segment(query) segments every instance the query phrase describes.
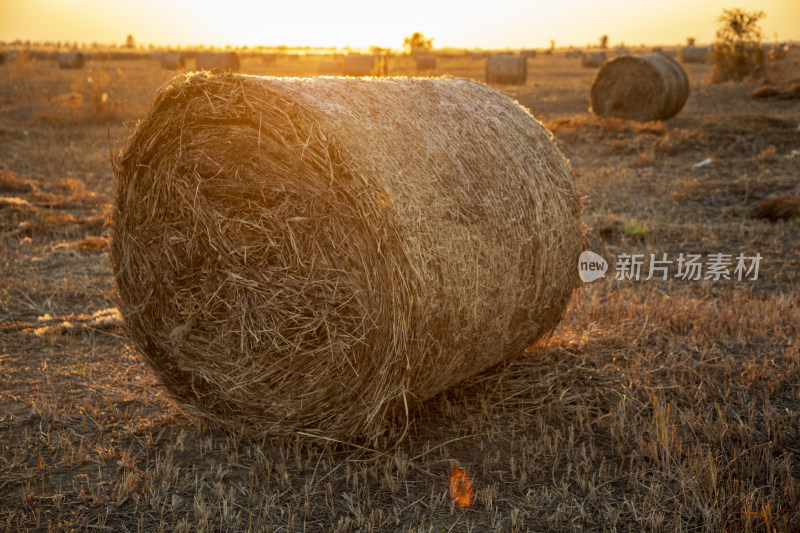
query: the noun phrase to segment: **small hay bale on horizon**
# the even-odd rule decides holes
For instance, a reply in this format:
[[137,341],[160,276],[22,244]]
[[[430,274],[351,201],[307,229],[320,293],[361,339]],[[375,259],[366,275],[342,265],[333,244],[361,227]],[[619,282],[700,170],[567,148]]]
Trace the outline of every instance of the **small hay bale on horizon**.
[[601,67],[606,60],[606,53],[603,51],[592,51],[588,52],[583,52],[581,56],[581,66],[584,68],[597,68]]
[[342,72],[343,76],[358,77],[372,76],[376,74],[376,59],[374,55],[346,55],[342,63]]
[[513,100],[473,80],[425,78],[283,78],[208,74],[200,72],[176,77],[159,95],[114,165],[116,180],[111,253],[120,309],[130,338],[168,391],[187,411],[219,425],[257,435],[303,432],[347,441],[395,437],[422,401],[518,354],[556,327],[577,284],[577,259],[583,248],[579,199],[572,171],[545,128]]
[[183,54],[179,52],[173,53],[164,53],[160,54],[159,58],[160,64],[162,69],[169,70],[179,70],[185,68],[185,59]]
[[435,70],[437,65],[436,57],[432,56],[424,55],[416,55],[416,69],[419,71],[424,71]]
[[689,82],[686,73],[677,62],[666,56],[657,53],[638,56],[622,56],[604,64],[595,77],[590,92],[590,109],[597,116],[609,116],[646,122],[653,120],[666,120],[676,115],[683,107],[689,96]]
[[524,85],[527,78],[527,62],[525,57],[509,54],[496,54],[490,56],[487,60],[485,71],[485,78],[487,83],[491,84],[514,85]]
[[712,47],[708,46],[701,47],[697,46],[684,46],[680,52],[680,59],[682,63],[704,63],[708,62]]
[[82,69],[85,65],[85,57],[83,53],[79,52],[64,52],[59,54],[57,59],[59,68],[62,69]]
[[318,74],[324,76],[338,76],[342,75],[342,60],[330,59],[326,59],[319,62],[317,70]]
[[234,52],[199,52],[196,57],[196,68],[199,70],[207,70],[215,73],[232,72],[238,72],[240,69],[240,63],[238,55]]

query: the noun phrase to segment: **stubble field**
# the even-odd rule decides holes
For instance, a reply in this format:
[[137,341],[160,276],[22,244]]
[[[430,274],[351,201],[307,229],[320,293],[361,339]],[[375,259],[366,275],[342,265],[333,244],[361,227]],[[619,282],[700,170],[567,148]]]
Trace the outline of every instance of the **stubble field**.
[[[757,82],[710,85],[710,65],[685,65],[692,86],[689,101],[678,117],[661,124],[595,119],[588,111],[588,92],[596,69],[582,69],[578,59],[543,54],[529,59],[526,85],[496,88],[520,102],[550,129],[572,165],[583,199],[587,247],[611,263],[606,278],[581,286],[555,334],[519,356],[424,404],[403,442],[392,446],[402,427],[377,446],[357,446],[293,435],[256,442],[212,429],[180,412],[106,310],[114,306],[114,282],[108,254],[114,179],[109,162],[148,107],[155,91],[173,75],[151,60],[91,62],[82,71],[59,70],[55,62],[16,60],[0,68],[0,530],[164,531],[799,531],[800,523],[800,218],[771,222],[751,216],[753,206],[778,194],[800,194],[800,100],[748,100]],[[699,254],[707,267],[710,254],[731,254],[730,280],[676,278],[677,263],[646,281],[651,255],[676,260],[680,254]],[[316,59],[280,55],[273,64],[246,57],[242,72],[265,75],[314,75]],[[432,75],[467,76],[483,82],[485,58],[441,57]],[[475,503],[463,510],[448,494],[448,477],[456,462],[470,474],[475,488]],[[615,279],[615,259],[623,254],[643,254],[642,279]],[[798,81],[800,55],[796,49],[769,75],[779,86]],[[761,257],[758,274],[738,280],[734,270],[737,255]],[[410,58],[390,59],[390,74],[415,75]]]

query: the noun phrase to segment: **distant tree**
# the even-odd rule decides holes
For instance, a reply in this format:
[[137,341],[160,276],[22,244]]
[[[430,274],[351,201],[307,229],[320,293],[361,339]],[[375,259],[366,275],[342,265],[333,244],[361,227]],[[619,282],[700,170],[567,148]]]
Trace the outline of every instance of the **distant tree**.
[[601,49],[605,49],[608,48],[609,37],[606,33],[599,38],[599,45]]
[[411,53],[427,51],[431,50],[433,47],[433,38],[428,39],[420,32],[414,32],[413,34],[404,38],[403,47]]
[[762,32],[758,23],[766,14],[762,11],[754,11],[750,12],[739,8],[725,9],[717,19],[719,24],[713,49],[714,70],[711,81],[720,82],[733,79],[739,81],[748,76],[756,77],[762,74],[765,66],[764,55],[761,45]]
[[696,40],[695,37],[687,37],[687,46],[695,46],[695,44]]
[[132,34],[128,34],[125,41],[125,48],[127,48],[132,49],[136,47],[136,44],[134,36]]
[[556,41],[554,39],[550,39],[550,50],[551,52],[555,50],[556,45]]

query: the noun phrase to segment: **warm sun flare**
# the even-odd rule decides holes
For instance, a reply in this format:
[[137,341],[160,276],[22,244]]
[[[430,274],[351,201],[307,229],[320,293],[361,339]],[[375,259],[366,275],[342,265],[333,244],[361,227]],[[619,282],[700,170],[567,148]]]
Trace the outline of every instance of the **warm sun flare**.
[[[0,5],[0,40],[68,41],[109,43],[122,41],[127,34],[133,34],[139,43],[174,44],[329,46],[362,48],[372,45],[399,48],[405,35],[418,30],[435,38],[435,47],[521,48],[549,46],[551,38],[559,45],[595,43],[600,35],[608,34],[612,43],[679,44],[692,35],[700,42],[709,42],[713,37],[716,16],[730,3],[724,0],[679,0],[669,3],[653,3],[636,0],[611,0],[600,2],[587,0],[518,2],[513,0],[444,2],[412,0],[401,3],[379,3],[363,0],[266,3],[235,0],[224,2],[178,0],[171,2],[149,0],[127,3],[108,2],[101,0],[77,0],[69,3],[52,0],[4,0]],[[742,8],[763,10],[768,14],[763,23],[765,38],[786,40],[800,37],[800,3],[782,0],[738,1]]]

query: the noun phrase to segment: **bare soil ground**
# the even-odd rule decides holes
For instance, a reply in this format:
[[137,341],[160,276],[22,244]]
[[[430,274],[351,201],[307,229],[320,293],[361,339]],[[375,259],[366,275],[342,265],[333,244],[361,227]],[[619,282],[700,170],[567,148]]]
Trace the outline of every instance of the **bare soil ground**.
[[[759,82],[711,85],[709,65],[686,65],[693,91],[684,110],[670,122],[646,124],[593,118],[588,111],[588,93],[595,70],[581,68],[579,59],[542,55],[530,59],[526,85],[498,88],[527,107],[550,128],[572,164],[584,199],[587,247],[611,261],[607,277],[581,287],[558,331],[537,346],[423,405],[403,443],[373,449],[294,436],[254,442],[214,430],[180,412],[114,322],[100,312],[114,306],[114,284],[108,256],[108,217],[115,184],[108,160],[147,109],[155,90],[173,75],[151,60],[91,62],[81,71],[60,71],[54,62],[16,60],[0,68],[0,531],[49,530],[108,531],[800,531],[800,217],[771,222],[751,217],[753,205],[772,196],[800,192],[800,100],[747,99]],[[650,253],[675,259],[681,253],[762,255],[758,279],[689,281],[674,277],[674,264],[667,279],[615,280],[615,256],[644,253],[646,274]],[[281,56],[273,63],[245,58],[243,72],[272,75],[314,75],[316,60]],[[476,496],[470,508],[459,508],[448,493],[448,475],[457,462],[472,477]],[[468,76],[482,81],[485,58],[440,58],[434,75]],[[797,49],[771,74],[773,85],[786,86],[800,76]],[[400,57],[390,60],[391,74],[415,75],[411,60]]]

